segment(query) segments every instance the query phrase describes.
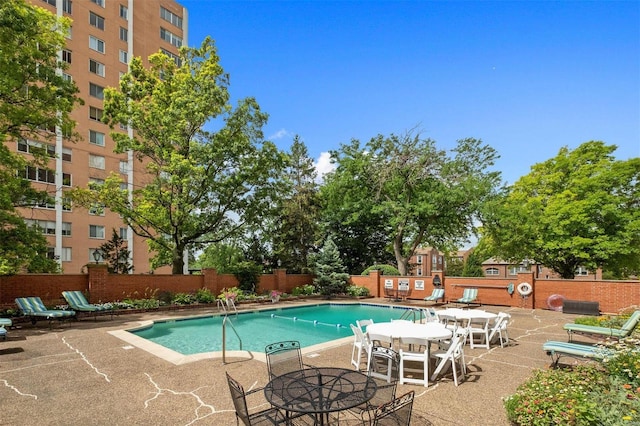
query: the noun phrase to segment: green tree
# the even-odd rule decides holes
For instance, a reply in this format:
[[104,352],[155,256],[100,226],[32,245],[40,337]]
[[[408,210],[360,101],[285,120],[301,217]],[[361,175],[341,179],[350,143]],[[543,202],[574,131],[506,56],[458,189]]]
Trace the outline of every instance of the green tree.
[[370,158],[367,152],[361,148],[359,141],[353,140],[351,144],[342,146],[341,151],[332,153],[333,162],[340,162],[337,170],[325,176],[325,181],[319,190],[322,205],[321,216],[324,234],[330,235],[343,257],[344,264],[350,274],[359,274],[371,265],[380,264],[396,264],[392,249],[392,234],[386,216],[374,209],[376,201],[371,194],[375,193],[374,183],[369,177]]
[[216,269],[218,273],[233,273],[237,265],[244,261],[244,256],[241,248],[229,243],[219,242],[207,246],[199,257],[197,264],[200,268],[209,268]]
[[617,160],[612,156],[617,147],[598,141],[585,142],[573,151],[562,147],[556,157],[533,166],[530,173],[520,178],[510,189],[504,199],[489,205],[484,225],[500,255],[507,260],[519,262],[523,259],[532,259],[551,268],[564,278],[574,278],[576,269],[580,266],[593,270],[599,267],[622,274],[640,271],[640,158]]
[[460,259],[458,257],[452,256],[450,252],[446,252],[445,254],[446,276],[452,276],[456,277],[463,276],[464,262]]
[[[119,124],[130,126],[135,132],[133,138],[122,132],[111,132],[118,152],[132,151],[146,171],[139,174],[140,182],[131,194],[120,189],[121,179],[115,172],[100,186],[93,186],[93,194],[75,193],[84,205],[98,201],[120,215],[136,234],[146,238],[152,251],[156,252],[151,265],[172,264],[172,274],[182,274],[184,269],[183,253],[188,249],[195,250],[206,244],[226,240],[242,233],[247,224],[260,221],[263,214],[269,210],[276,187],[274,178],[279,175],[283,162],[283,156],[272,143],[263,141],[262,128],[268,118],[253,98],[242,99],[234,109],[229,103],[228,78],[220,65],[213,41],[207,37],[199,48],[180,48],[180,65],[162,53],[149,56],[150,69],[145,68],[140,58],[131,59],[130,72],[122,76],[119,89],[105,89],[104,119],[112,128]],[[206,123],[213,131],[203,129]]]
[[[0,273],[16,273],[24,268],[30,272],[54,272],[59,270],[57,262],[47,258],[47,242],[40,230],[28,227],[16,209],[22,207],[26,208],[52,201],[52,196],[43,190],[35,190],[24,177],[26,166],[46,168],[49,160],[47,149],[33,150],[28,158],[10,151],[8,144],[25,138],[56,144],[56,134],[73,141],[78,137],[72,130],[75,124],[69,114],[80,101],[77,95],[78,89],[73,83],[65,79],[59,71],[66,69],[66,64],[58,59],[58,53],[65,44],[65,36],[71,27],[68,18],[59,18],[44,9],[27,3],[23,0],[0,1],[0,183]],[[60,143],[55,150],[60,155]]]
[[315,257],[315,272],[316,278],[314,278],[313,283],[321,294],[327,297],[332,297],[333,295],[345,293],[349,280],[349,274],[345,272],[345,268],[340,258],[340,254],[334,242],[329,237],[325,242]]
[[457,245],[465,241],[473,229],[481,205],[495,193],[496,186],[499,182],[499,173],[486,171],[492,166],[497,155],[492,148],[475,139],[461,139],[453,150],[454,156],[450,158],[445,151],[437,149],[434,141],[422,138],[411,131],[402,136],[374,137],[363,149],[356,140],[331,155],[338,168],[328,178],[327,198],[332,202],[327,204],[332,215],[345,217],[339,211],[349,212],[351,216],[345,219],[365,217],[374,220],[376,236],[384,235],[383,242],[391,242],[391,248],[401,274],[406,275],[410,258],[420,244],[438,247]]
[[103,259],[107,262],[109,272],[117,274],[126,274],[132,271],[134,267],[129,263],[130,254],[130,250],[128,250],[127,243],[118,233],[115,229],[112,229],[112,235],[111,239],[100,246],[99,249]]
[[281,183],[279,205],[276,216],[273,243],[275,257],[281,261],[281,266],[291,272],[298,273],[309,270],[309,254],[315,251],[317,239],[319,235],[319,215],[320,207],[318,191],[317,174],[312,160],[303,141],[302,142],[297,134],[294,139],[288,156],[288,160]]

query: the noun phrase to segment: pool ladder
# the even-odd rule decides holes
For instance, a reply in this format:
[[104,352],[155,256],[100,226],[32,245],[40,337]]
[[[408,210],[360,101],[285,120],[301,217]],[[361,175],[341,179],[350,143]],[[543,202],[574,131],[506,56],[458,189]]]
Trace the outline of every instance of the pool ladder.
[[239,350],[242,350],[242,341],[237,331],[233,325],[231,321],[225,313],[224,318],[222,322],[222,354],[223,364],[226,364],[226,326],[228,322],[239,341],[240,346]]
[[[414,323],[417,320],[422,323],[423,317],[423,313],[422,309],[416,309],[410,308],[405,311],[400,318],[400,319],[407,320],[412,320]],[[426,315],[424,317],[426,320]]]
[[235,305],[235,303],[233,299],[227,299],[223,300],[221,299],[217,299],[217,307],[219,311],[223,311],[226,315],[228,313],[227,312],[232,310],[236,313],[237,313],[237,309]]

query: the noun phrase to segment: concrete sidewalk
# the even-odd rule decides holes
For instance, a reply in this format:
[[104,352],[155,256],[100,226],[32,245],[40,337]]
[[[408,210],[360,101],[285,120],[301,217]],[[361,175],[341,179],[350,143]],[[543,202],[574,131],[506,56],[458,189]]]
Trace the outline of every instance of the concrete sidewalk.
[[[267,384],[266,364],[258,359],[228,358],[224,365],[221,358],[211,358],[180,365],[173,364],[116,337],[108,332],[138,326],[141,321],[172,317],[203,314],[212,310],[184,311],[121,315],[110,320],[108,316],[55,325],[50,329],[44,320],[33,326],[25,322],[20,329],[9,330],[7,342],[0,342],[0,424],[7,425],[37,424],[44,425],[76,424],[81,425],[235,425],[236,421],[224,372],[228,372],[248,389]],[[415,389],[413,425],[508,425],[501,399],[511,394],[536,369],[549,367],[550,361],[541,348],[546,340],[567,340],[567,334],[561,329],[564,323],[572,321],[576,316],[553,311],[484,306],[481,308],[492,312],[505,311],[512,315],[508,330],[511,341],[508,347],[493,346],[490,350],[464,348],[469,371],[466,380],[457,388],[449,375],[426,388],[413,385],[398,385],[398,394]],[[305,353],[305,364],[350,368],[351,343],[343,340],[343,344]],[[266,408],[266,402],[260,391],[249,401],[251,409]]]

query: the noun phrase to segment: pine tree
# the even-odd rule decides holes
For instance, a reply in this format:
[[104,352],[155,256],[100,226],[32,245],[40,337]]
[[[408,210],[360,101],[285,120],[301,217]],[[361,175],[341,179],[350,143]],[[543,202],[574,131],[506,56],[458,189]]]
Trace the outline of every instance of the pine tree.
[[349,279],[349,274],[345,272],[345,268],[340,257],[337,247],[331,238],[328,238],[323,246],[317,255],[315,265],[315,272],[316,276],[314,283],[320,293],[329,298],[337,294],[345,293]]
[[115,273],[126,274],[132,271],[133,267],[129,262],[130,252],[127,247],[125,240],[113,229],[112,238],[100,246],[99,249],[103,258],[107,263],[109,273]]

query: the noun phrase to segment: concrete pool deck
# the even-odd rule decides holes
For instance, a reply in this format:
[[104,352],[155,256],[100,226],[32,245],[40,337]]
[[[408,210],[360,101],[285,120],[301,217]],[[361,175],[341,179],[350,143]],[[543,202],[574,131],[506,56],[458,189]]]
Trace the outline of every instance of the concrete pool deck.
[[[215,308],[194,310],[120,315],[111,320],[108,316],[56,324],[50,329],[44,320],[33,326],[29,323],[20,323],[21,328],[9,330],[6,341],[0,341],[0,423],[8,425],[36,424],[41,425],[77,424],[144,425],[236,425],[235,416],[224,372],[228,372],[247,389],[264,386],[268,381],[265,363],[256,356],[233,357],[228,353],[224,364],[221,357],[210,355],[188,362],[170,362],[117,337],[119,330],[135,327],[148,320],[215,313]],[[512,316],[509,326],[510,345],[506,347],[494,346],[489,350],[464,348],[469,375],[457,388],[449,375],[426,388],[414,385],[398,385],[398,395],[413,389],[416,393],[412,425],[508,425],[501,399],[511,394],[536,369],[549,367],[550,359],[542,350],[542,344],[548,340],[568,341],[562,326],[577,316],[552,311],[490,306],[480,308],[493,312],[506,311]],[[349,368],[352,337],[303,351],[306,364]],[[251,409],[267,408],[262,392],[256,392],[249,401]],[[358,424],[342,414],[341,424]],[[367,302],[389,303],[381,299],[368,299]],[[414,302],[409,305],[424,306],[424,302]],[[295,305],[286,301],[283,305]]]

